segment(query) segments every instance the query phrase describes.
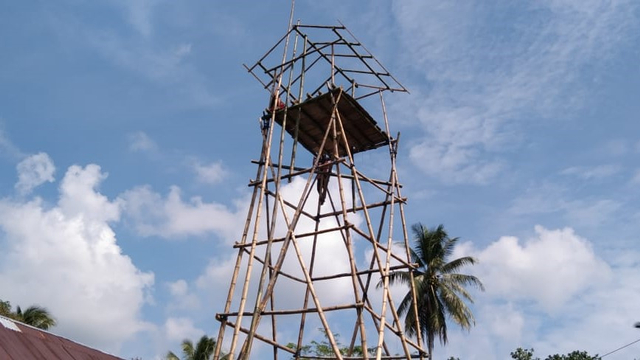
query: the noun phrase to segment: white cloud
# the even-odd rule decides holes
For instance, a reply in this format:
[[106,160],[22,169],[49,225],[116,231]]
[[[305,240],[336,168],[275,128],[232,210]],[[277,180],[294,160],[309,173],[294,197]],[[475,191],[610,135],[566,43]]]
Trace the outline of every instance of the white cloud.
[[567,1],[540,2],[533,6],[505,8],[502,3],[468,2],[464,4],[433,1],[403,1],[393,3],[393,10],[406,51],[405,60],[414,76],[429,83],[428,94],[415,91],[402,104],[411,110],[411,118],[417,118],[424,132],[423,139],[411,145],[411,160],[425,173],[446,182],[482,183],[498,175],[504,153],[517,146],[524,133],[524,120],[557,118],[581,108],[590,91],[588,86],[574,86],[582,81],[580,69],[586,66],[593,68],[602,63],[626,40],[630,28],[638,25],[629,8],[638,6],[631,2],[592,2],[588,5],[581,2]]
[[172,186],[166,198],[155,192],[148,186],[143,186],[128,191],[121,195],[125,212],[133,221],[134,226],[138,233],[144,236],[157,236],[167,238],[180,238],[191,235],[201,236],[210,233],[215,233],[230,242],[236,239],[239,235],[238,230],[244,221],[243,209],[237,209],[233,211],[221,204],[204,202],[200,197],[192,197],[187,203],[181,199],[181,190],[176,186]]
[[214,162],[207,164],[202,164],[197,161],[193,163],[192,167],[197,176],[197,181],[207,184],[215,184],[221,182],[225,178],[227,174],[227,170],[225,169],[220,161]]
[[145,133],[141,131],[133,133],[128,135],[129,147],[130,150],[135,152],[139,151],[146,152],[153,152],[157,150],[157,144]]
[[516,237],[503,237],[474,255],[479,259],[479,264],[473,269],[483,281],[487,290],[487,295],[494,298],[507,299],[518,301],[533,301],[545,311],[552,313],[558,311],[571,300],[598,283],[610,280],[612,270],[603,260],[597,257],[588,241],[576,235],[572,229],[548,230],[540,226],[535,226],[536,237],[521,244]]
[[572,189],[553,184],[544,181],[542,184],[534,186],[528,189],[520,196],[514,199],[511,206],[508,211],[513,215],[530,217],[532,215],[542,214],[558,216],[562,218],[569,226],[593,228],[610,223],[620,215],[620,209],[624,208],[624,203],[609,198],[583,197],[572,199]]
[[616,201],[606,199],[589,202],[581,201],[569,202],[567,210],[567,220],[572,224],[576,226],[593,227],[599,227],[611,221],[622,206],[622,204]]
[[118,200],[112,202],[105,196],[96,191],[101,181],[105,179],[109,175],[101,172],[101,169],[98,165],[90,164],[83,168],[75,164],[69,168],[60,186],[60,196],[59,205],[66,215],[74,217],[80,217],[101,222],[118,221],[120,216],[120,206]]
[[[205,333],[202,329],[196,328],[192,320],[188,318],[182,317],[169,317],[166,321],[164,325],[165,333],[166,338],[171,341],[181,341],[185,339],[189,339],[195,342]],[[181,355],[175,349],[174,353]]]
[[607,164],[609,165],[602,165],[591,167],[570,167],[562,171],[561,174],[566,175],[572,175],[584,180],[598,180],[610,177],[620,172],[621,168],[616,165]]
[[[536,226],[536,237],[522,243],[514,237],[503,237],[484,248],[475,250],[472,243],[463,243],[455,251],[453,258],[470,254],[479,258],[479,263],[469,269],[485,283],[486,293],[477,293],[474,297],[476,301],[474,308],[477,324],[469,333],[456,331],[455,327],[450,327],[450,345],[435,351],[443,357],[454,356],[469,360],[493,358],[505,358],[518,347],[534,348],[537,356],[543,358],[550,354],[565,353],[575,350],[585,350],[592,354],[603,354],[636,339],[637,334],[632,327],[635,318],[629,314],[640,314],[640,304],[637,300],[637,294],[640,290],[640,269],[637,260],[627,261],[624,253],[617,254],[609,266],[593,250],[589,241],[577,235],[570,228],[551,230]],[[632,358],[637,348],[630,348],[615,354],[621,359]]]
[[60,190],[60,200],[57,206],[44,206],[39,198],[25,203],[0,200],[0,226],[4,233],[2,240],[3,250],[0,254],[0,286],[3,290],[3,298],[22,305],[37,303],[47,307],[58,320],[56,332],[80,342],[108,351],[117,352],[121,345],[135,334],[151,327],[141,320],[140,310],[145,302],[146,293],[155,280],[153,274],[140,271],[117,244],[115,234],[107,222],[119,218],[118,205],[97,192],[95,188],[105,176],[95,164],[83,168],[73,165],[64,177]]
[[[2,128],[0,127],[0,153],[3,157],[7,157],[11,159],[17,159],[21,158],[25,156],[12,142],[7,136]],[[0,126],[3,120],[0,119]]]
[[31,192],[36,187],[46,182],[51,182],[55,181],[54,177],[55,167],[53,161],[46,153],[41,152],[30,156],[23,160],[17,165],[18,181],[15,185],[15,187],[20,194],[25,195]]
[[127,1],[118,0],[117,2],[123,7],[127,14],[127,18],[131,26],[141,35],[148,38],[152,33],[153,28],[152,25],[152,14],[154,5],[158,2],[155,0],[145,0]]
[[209,90],[205,81],[199,70],[191,63],[186,60],[191,51],[191,46],[188,42],[159,49],[151,47],[148,43],[136,41],[129,38],[124,38],[112,31],[88,32],[83,39],[92,47],[104,57],[116,65],[141,76],[153,82],[172,87],[176,95],[179,95],[191,104],[196,106],[213,107],[220,103],[220,98]]
[[169,308],[173,308],[190,310],[199,309],[201,305],[199,297],[194,293],[190,291],[188,283],[185,280],[181,279],[174,282],[171,282],[167,284],[169,291],[172,296],[172,300],[170,304],[169,303]]
[[426,173],[434,175],[440,172],[450,174],[449,183],[469,183],[486,184],[491,180],[500,172],[502,165],[498,162],[494,160],[486,160],[481,158],[480,152],[474,149],[466,147],[460,147],[454,144],[441,144],[424,142],[414,145],[410,150],[409,157],[416,166]]

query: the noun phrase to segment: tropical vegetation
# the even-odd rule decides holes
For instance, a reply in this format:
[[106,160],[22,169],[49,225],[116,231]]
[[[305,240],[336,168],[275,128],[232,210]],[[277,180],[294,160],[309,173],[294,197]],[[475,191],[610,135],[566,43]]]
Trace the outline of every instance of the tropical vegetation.
[[[576,351],[578,350],[572,352],[565,355],[560,355],[558,354],[550,355],[544,359],[546,360],[600,360],[601,358],[597,355],[591,356],[585,351]],[[540,358],[534,356],[534,349],[525,349],[519,348],[510,354],[512,359],[517,360],[540,360]]]
[[35,305],[30,306],[23,311],[20,306],[17,306],[15,311],[12,311],[11,302],[0,300],[0,315],[4,316],[23,323],[40,329],[47,330],[56,325],[56,321],[46,308]]
[[418,266],[411,271],[397,271],[390,274],[388,282],[392,285],[397,283],[410,284],[412,277],[416,292],[417,318],[414,309],[413,293],[409,291],[398,306],[398,314],[405,317],[405,332],[410,336],[416,336],[419,332],[427,345],[428,353],[432,357],[435,339],[438,338],[443,346],[448,342],[447,331],[447,319],[451,319],[455,323],[467,330],[476,323],[474,317],[466,302],[473,303],[473,299],[466,287],[474,287],[484,291],[483,285],[477,277],[459,273],[462,268],[468,265],[473,265],[478,261],[474,258],[467,256],[451,260],[450,258],[459,238],[451,238],[444,229],[443,225],[430,229],[419,223],[412,226],[415,244],[413,248],[409,249],[412,261]]
[[[203,335],[195,345],[190,339],[184,339],[181,344],[182,350],[182,360],[210,360],[213,356],[216,346],[216,342],[213,338]],[[169,351],[164,359],[169,360],[181,360],[174,352]],[[224,359],[224,355],[222,355],[220,359]]]
[[[304,345],[297,349],[296,344],[292,343],[287,344],[287,347],[296,350],[299,355],[307,356],[330,357],[336,355],[328,339],[327,333],[324,329],[320,329],[324,336],[324,339],[320,341],[312,340],[309,345]],[[340,335],[336,333],[332,333],[334,338],[340,351],[340,355],[351,356],[363,356],[364,354],[362,346],[355,346],[351,348],[344,346],[340,343]],[[371,355],[375,355],[375,347],[367,348],[367,354]]]

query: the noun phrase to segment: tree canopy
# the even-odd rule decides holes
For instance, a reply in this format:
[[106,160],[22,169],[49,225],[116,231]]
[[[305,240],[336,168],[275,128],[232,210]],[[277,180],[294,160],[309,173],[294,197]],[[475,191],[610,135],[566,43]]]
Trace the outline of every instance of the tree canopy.
[[432,230],[419,223],[412,227],[415,245],[410,250],[412,261],[417,264],[417,268],[410,271],[400,271],[392,272],[389,276],[389,284],[400,283],[409,284],[413,281],[415,291],[416,304],[414,304],[414,294],[410,290],[403,299],[398,308],[398,313],[405,316],[405,331],[410,336],[416,336],[420,334],[427,344],[429,355],[432,356],[435,338],[439,338],[442,344],[446,344],[448,340],[447,333],[447,318],[467,330],[475,323],[473,315],[466,302],[473,303],[473,299],[466,287],[474,287],[484,290],[482,283],[477,277],[458,273],[462,268],[477,263],[475,258],[467,256],[456,259],[450,259],[458,239],[449,237],[442,224]]
[[20,306],[16,306],[16,311],[12,311],[11,302],[0,300],[0,315],[4,316],[23,323],[40,329],[47,330],[57,324],[56,319],[50,314],[46,308],[35,305],[30,306],[23,311]]
[[[600,360],[601,358],[597,355],[592,356],[585,351],[580,351],[576,350],[572,352],[564,355],[556,354],[547,356],[544,360]],[[534,349],[525,349],[519,348],[510,354],[512,359],[517,360],[540,360],[540,358],[534,356]]]

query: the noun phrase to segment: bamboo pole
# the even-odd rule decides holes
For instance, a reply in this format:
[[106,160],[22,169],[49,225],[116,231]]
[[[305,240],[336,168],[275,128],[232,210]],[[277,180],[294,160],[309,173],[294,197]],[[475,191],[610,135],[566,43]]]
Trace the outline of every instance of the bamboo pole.
[[[325,307],[321,309],[315,308],[308,308],[284,310],[277,310],[263,311],[260,315],[292,315],[312,313],[325,312],[338,311],[348,309],[360,308],[364,306],[362,303],[357,303],[353,304],[337,305]],[[233,312],[226,314],[220,314],[220,316],[225,316],[232,317],[237,316],[240,314],[237,312]],[[245,312],[244,315],[248,316],[253,314],[253,312]]]
[[[379,328],[379,332],[384,333],[384,326],[386,319],[386,307],[388,301],[396,325],[400,323],[398,317],[389,288],[389,279],[391,255],[391,248],[393,244],[393,230],[395,207],[395,196],[391,196],[391,200],[389,216],[389,224],[387,246],[389,250],[386,255],[386,262],[383,274],[383,301],[381,313],[383,314]],[[395,189],[395,185],[397,178],[396,174],[395,160],[396,158],[392,143],[389,143],[389,149],[391,165],[392,183],[392,188]],[[385,104],[381,93],[380,95],[383,112],[384,121],[387,134],[389,133],[389,128]],[[405,355],[409,356],[410,352],[408,348],[402,332],[400,334]],[[379,346],[376,356],[378,360],[381,358],[381,350]],[[410,287],[414,287],[414,283],[411,283]]]
[[[361,302],[361,298],[359,293],[356,262],[353,250],[353,241],[351,237],[351,232],[347,230],[345,244],[349,258],[349,263],[355,302]],[[334,156],[339,154],[337,137],[338,132],[337,128],[339,124],[342,133],[344,131],[338,109],[338,103],[342,94],[342,91],[338,93],[337,99],[332,97],[334,103],[334,107],[332,113],[333,118]],[[357,309],[355,328],[359,328],[360,333],[361,345],[363,350],[364,358],[368,360],[366,331],[364,327],[364,323],[361,309]],[[342,216],[343,222],[348,223],[347,206],[340,168],[338,165],[337,170],[338,185],[340,196]],[[350,345],[350,352],[352,352],[357,336],[357,331],[354,330]],[[344,143],[344,147],[348,149],[350,148],[347,138],[343,136]],[[333,69],[332,74],[333,77]]]
[[[369,238],[373,240],[374,232],[372,226],[371,218],[367,209],[363,191],[359,181],[359,177],[356,171],[352,170],[352,176],[354,177],[356,185],[358,192],[359,199],[364,207],[363,211],[365,218],[366,223],[369,233]],[[378,267],[382,272],[383,265],[378,253],[378,243],[375,241],[370,241],[374,248],[373,253]],[[340,132],[344,143],[348,143],[346,136],[344,132],[344,128],[340,127]],[[346,148],[348,157],[350,163],[353,164],[353,157],[349,148]],[[383,345],[379,343],[377,352],[381,351]],[[341,119],[337,122],[341,125],[342,124]],[[339,119],[340,117],[339,112],[337,115]],[[352,165],[352,169],[354,168]],[[356,229],[354,226],[354,230]]]
[[[265,291],[267,298],[272,293],[280,270],[284,262],[287,250],[292,239],[294,237],[293,232],[294,231],[307,198],[310,190],[310,185],[312,181],[312,177],[309,177],[307,180],[293,218],[291,223],[287,222],[288,231],[274,267],[274,277],[270,279],[270,280]],[[256,329],[260,321],[260,314],[266,306],[267,302],[263,299],[258,306],[256,306],[252,320],[252,328]],[[250,351],[250,339],[245,339],[241,353],[239,357],[248,356],[247,351]],[[234,331],[234,339],[237,339],[237,332],[239,328],[240,319]],[[314,165],[311,173],[314,174],[318,166],[319,158]],[[238,312],[242,313],[244,308],[243,303],[241,299],[241,310]],[[286,214],[283,209],[283,214],[286,220]],[[236,346],[232,341],[232,349]],[[278,201],[283,201],[279,196]],[[255,246],[251,246],[252,252]],[[255,233],[253,242],[255,243]],[[242,293],[246,296],[245,292]],[[324,146],[324,142],[321,146]],[[264,186],[260,188],[264,189]]]
[[[242,262],[242,255],[243,251],[239,250],[232,276],[231,283],[225,304],[224,312],[228,312],[230,308],[237,283],[237,279],[240,271],[240,266]],[[253,192],[242,236],[241,243],[246,243],[248,232],[250,227],[256,199],[256,196],[258,192],[258,188],[256,187]],[[221,346],[222,346],[227,323],[226,321],[222,321],[219,331],[215,349],[214,352],[214,359],[218,358],[221,351]],[[265,138],[263,138],[263,143],[261,153],[261,163],[264,163],[264,159],[266,158],[266,148],[268,145]],[[263,165],[259,165],[257,171],[256,178],[260,177],[262,172],[266,172]]]
[[[335,352],[338,359],[342,360],[342,356],[340,354],[340,350],[337,345],[337,343],[331,331],[328,323],[326,317],[321,309],[320,301],[316,293],[308,271],[306,267],[296,240],[295,236],[291,235],[291,241],[299,263],[302,269],[304,275],[307,281],[310,294],[315,304],[318,309],[318,315],[324,328],[326,332],[326,335],[333,350]],[[288,222],[286,214],[284,214],[285,220]]]
[[[319,228],[320,222],[318,218],[320,213],[322,204],[318,201],[316,208],[316,220],[314,226],[314,233],[312,247],[312,252],[310,262],[310,267],[309,272],[313,283],[313,271],[315,263],[316,257],[316,252],[318,236],[321,234]],[[297,347],[299,349],[303,346],[302,344],[304,336],[306,320],[306,313],[303,313],[300,318],[300,323],[298,332]],[[307,309],[308,304],[310,295],[310,289],[307,285],[305,292],[303,303],[303,309]],[[317,182],[317,176],[315,181]]]
[[[267,150],[264,161],[269,163],[271,151],[271,142],[273,135],[273,131],[275,120],[275,108],[279,98],[282,79],[282,73],[279,74],[277,82],[277,86],[272,93],[274,94],[274,104],[269,104],[273,109],[269,125]],[[266,186],[266,171],[264,171],[262,181],[261,192],[252,241],[255,244],[258,235],[260,214],[262,207],[262,201]],[[250,260],[248,265],[240,303],[240,312],[243,312],[246,302],[252,267],[252,261]],[[256,319],[252,319],[252,332],[249,333],[247,338],[238,357],[243,360],[249,357],[253,333],[255,330],[253,323]],[[286,58],[289,42],[289,35],[292,29],[292,24],[295,0],[292,1],[290,16],[282,59],[283,64]],[[236,327],[234,329],[231,348],[229,358],[232,359],[234,354],[235,346],[237,342],[239,329],[241,322],[243,316],[239,315],[237,321]],[[251,260],[256,249],[255,245],[251,247],[250,256]]]

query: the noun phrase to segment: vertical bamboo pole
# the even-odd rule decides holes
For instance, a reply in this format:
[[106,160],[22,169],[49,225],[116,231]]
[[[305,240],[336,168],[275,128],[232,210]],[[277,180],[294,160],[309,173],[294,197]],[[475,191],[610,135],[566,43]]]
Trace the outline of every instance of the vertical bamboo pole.
[[[320,221],[319,218],[321,207],[320,201],[319,203],[318,201],[316,214],[317,218],[316,222],[314,225],[314,234],[312,242],[312,252],[310,261],[309,270],[310,276],[313,276],[313,273],[315,264],[317,243],[318,241],[318,234]],[[303,312],[301,316],[299,328],[298,337],[296,345],[296,349],[301,349],[303,340],[306,321],[306,317],[307,313]],[[303,302],[303,310],[306,310],[308,307],[310,292],[308,285],[305,290],[305,294]],[[335,206],[334,209],[335,212]]]
[[[360,185],[358,172],[355,170],[355,166],[353,161],[353,157],[349,148],[350,147],[346,147],[347,152],[350,164],[352,175],[355,181],[358,192],[358,195],[362,205],[365,218],[370,238],[373,240],[372,242],[374,249],[374,256],[379,269],[382,273],[383,266],[380,258],[377,244],[375,240],[374,233],[371,220],[362,189],[361,185]],[[338,124],[340,124],[340,132],[342,139],[344,143],[348,143],[340,117],[340,113],[337,113],[338,120]],[[381,351],[383,339],[379,339],[378,344],[377,352]]]
[[[308,36],[304,35],[303,40],[302,62],[300,76],[300,81],[298,97],[298,103],[302,103],[304,83],[304,77],[306,70],[305,64],[306,64],[307,41],[307,37]],[[299,125],[301,114],[299,110],[296,121],[293,139],[292,152],[289,173],[290,174],[292,173],[295,166],[295,164],[297,149],[299,129]]]
[[[346,230],[346,241],[345,245],[348,253],[352,284],[354,293],[354,300],[356,304],[361,304],[361,299],[358,287],[358,279],[357,270],[353,248],[353,240],[351,237],[351,231]],[[332,98],[334,102],[334,107],[332,112],[333,120],[334,155],[336,158],[339,154],[339,145],[336,122],[339,126],[344,132],[341,118],[339,115],[338,104],[342,91],[338,94],[338,99]],[[356,308],[356,326],[360,331],[361,345],[363,350],[364,358],[368,360],[366,330],[365,330],[362,311],[362,308]],[[338,165],[337,170],[337,179],[340,196],[342,217],[344,224],[348,224],[347,206],[340,168]],[[343,144],[346,149],[351,149],[345,136],[343,137]]]
[[[224,313],[229,313],[231,305],[236,286],[244,251],[243,249],[239,249],[238,256],[235,264],[230,287],[224,309]],[[245,244],[247,239],[248,233],[250,227],[255,204],[259,189],[258,187],[254,187],[252,196],[240,243]],[[257,171],[256,179],[261,178],[261,174],[267,170],[264,165],[266,162],[266,149],[268,146],[267,138],[264,136],[259,164]],[[214,358],[217,358],[220,354],[226,328],[226,319],[221,319],[221,324],[214,354]],[[248,261],[252,261],[251,257]]]
[[[248,266],[244,283],[236,325],[234,329],[232,340],[231,348],[228,358],[233,359],[235,348],[237,342],[241,324],[242,316],[245,306],[251,275],[253,259],[256,250],[257,234],[258,236],[260,214],[262,209],[262,198],[264,197],[267,177],[264,170],[260,189],[261,193],[258,208],[252,241]],[[270,104],[274,109],[270,120],[267,150],[265,156],[265,163],[270,163],[271,143],[273,135],[273,126],[275,118],[275,104]],[[285,42],[282,60],[283,65],[287,54],[290,37],[289,35],[292,28],[292,23],[295,4],[295,0],[292,0],[289,23],[287,28],[288,33]],[[243,360],[249,356],[253,332],[250,332],[246,338],[245,345],[241,351],[240,356]],[[272,92],[275,96],[275,101],[276,105],[279,98],[282,77],[282,72],[278,76],[276,89]],[[252,323],[255,321],[252,318]]]
[[[397,186],[397,179],[395,162],[396,158],[395,150],[390,141],[389,143],[390,159],[391,163],[392,185],[391,185],[394,190],[394,194],[391,199],[388,235],[386,261],[385,268],[383,274],[383,296],[382,317],[379,332],[383,333],[386,319],[386,309],[387,301],[390,303],[391,311],[396,324],[399,324],[399,320],[393,302],[389,289],[389,272],[393,242],[393,231],[395,203],[395,189]],[[384,122],[386,131],[389,135],[389,127],[384,100],[381,93],[379,93],[383,111]],[[405,351],[405,355],[409,356],[410,352],[401,332],[400,335],[402,339],[403,350]],[[377,359],[380,360],[380,347],[378,349]],[[413,283],[411,283],[410,287],[414,287]]]
[[[311,277],[306,267],[295,236],[291,235],[291,242],[295,251],[296,255],[305,279],[308,285],[308,288],[315,305],[317,313],[326,332],[326,335],[337,359],[342,360],[342,357],[336,341],[330,328],[323,309],[314,287]],[[285,221],[289,223],[286,213],[284,213]],[[280,199],[283,210],[285,206],[281,199]]]
[[[276,263],[273,270],[274,276],[269,282],[265,291],[265,295],[263,299],[255,309],[253,315],[252,322],[252,326],[255,330],[259,324],[263,312],[266,307],[268,298],[273,292],[274,287],[285,258],[288,247],[291,242],[296,226],[310,190],[310,185],[313,179],[311,175],[307,181],[301,197],[296,208],[292,222],[287,224],[288,230],[284,240]],[[249,355],[250,349],[250,339],[248,336],[244,343],[239,358],[244,359]],[[240,312],[238,317],[240,320],[243,309],[243,304],[241,300]],[[329,129],[326,130],[325,139],[321,145],[324,146]],[[318,160],[312,170],[312,176],[318,165]],[[252,250],[255,246],[256,238],[254,234],[254,240],[252,244]],[[276,201],[283,202],[281,197],[276,196]],[[239,329],[240,325],[236,324],[236,329]],[[263,180],[263,185],[266,181],[266,176]],[[232,348],[236,345],[232,342]],[[233,358],[231,352],[229,358]],[[285,214],[283,206],[283,215],[287,215]]]

